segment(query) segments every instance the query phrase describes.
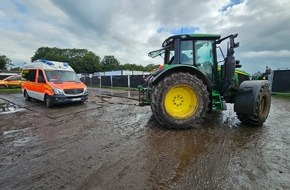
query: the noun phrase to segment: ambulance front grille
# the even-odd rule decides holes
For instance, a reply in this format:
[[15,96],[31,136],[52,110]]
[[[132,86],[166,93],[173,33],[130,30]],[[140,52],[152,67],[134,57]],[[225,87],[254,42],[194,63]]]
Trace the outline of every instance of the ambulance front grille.
[[65,94],[69,94],[74,95],[83,93],[84,89],[66,89],[64,90]]

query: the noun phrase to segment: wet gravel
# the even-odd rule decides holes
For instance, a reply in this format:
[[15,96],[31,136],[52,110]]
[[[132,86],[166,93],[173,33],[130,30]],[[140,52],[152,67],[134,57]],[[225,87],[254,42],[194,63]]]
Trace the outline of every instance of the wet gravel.
[[21,94],[0,94],[0,107],[6,107],[0,110],[0,189],[125,189],[286,189],[290,189],[290,100],[272,97],[272,105],[268,120],[262,127],[251,127],[240,124],[235,115],[232,105],[228,105],[228,111],[209,113],[201,125],[191,130],[169,130],[161,128],[152,116],[150,107],[137,107],[137,92],[125,91],[114,91],[91,89],[88,102],[81,104],[56,106],[50,109],[45,107],[44,103],[34,100],[30,102],[26,102]]

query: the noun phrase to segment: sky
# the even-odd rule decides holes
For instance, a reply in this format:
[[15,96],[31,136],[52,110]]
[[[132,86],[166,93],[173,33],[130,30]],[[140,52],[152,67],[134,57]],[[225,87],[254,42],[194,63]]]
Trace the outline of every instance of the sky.
[[145,66],[149,64],[161,64],[163,60],[159,57],[154,59],[148,57],[148,52],[161,48],[162,42],[171,35],[186,33],[203,33],[227,35],[238,33],[236,42],[240,42],[240,47],[235,50],[235,57],[241,61],[242,69],[252,74],[258,71],[264,72],[267,65],[273,70],[277,69],[290,68],[290,0],[277,0],[273,1],[265,0],[164,0],[62,0],[1,0],[0,7],[0,54],[8,57],[15,66],[22,67],[24,62],[28,63],[39,47],[77,48],[90,50],[102,58],[106,55],[113,55],[119,60],[121,64],[132,63]]

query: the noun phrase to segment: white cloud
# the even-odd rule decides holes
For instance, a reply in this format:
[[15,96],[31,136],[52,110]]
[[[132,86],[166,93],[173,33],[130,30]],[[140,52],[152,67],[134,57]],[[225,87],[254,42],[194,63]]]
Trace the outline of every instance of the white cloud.
[[[246,52],[242,54],[246,57],[253,58],[262,58],[266,57],[271,58],[269,57],[274,58],[290,58],[290,50],[281,50],[277,51],[264,51],[254,52],[256,51]],[[290,64],[289,65],[290,67]]]
[[205,33],[219,33],[223,36],[233,33],[240,33],[237,39],[240,43],[240,48],[236,49],[236,57],[241,60],[245,69],[252,73],[264,69],[266,64],[273,68],[289,64],[289,51],[290,27],[288,23],[290,19],[290,4],[287,0],[269,1],[265,0],[257,1],[246,0],[229,7],[225,11],[221,11],[222,7],[229,4],[231,0],[215,0],[199,1],[185,0],[181,1],[169,0],[153,0],[149,1],[133,0],[116,1],[112,0],[86,0],[82,1],[72,0],[42,0],[34,1],[25,0],[21,1],[3,1],[0,5],[0,53],[9,57],[13,63],[29,62],[35,51],[42,46],[66,48],[84,48],[94,52],[101,57],[105,55],[115,55],[121,63],[133,63],[145,65],[151,63],[162,63],[160,58],[152,59],[147,56],[149,51],[160,48],[162,41],[171,35],[170,31],[158,32],[159,28],[168,28],[189,27],[198,28],[198,32]]

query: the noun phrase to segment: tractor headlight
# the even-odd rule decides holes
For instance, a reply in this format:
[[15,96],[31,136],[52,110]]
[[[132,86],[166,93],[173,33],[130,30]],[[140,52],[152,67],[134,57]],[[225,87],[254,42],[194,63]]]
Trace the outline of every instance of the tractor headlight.
[[63,90],[55,88],[53,88],[54,95],[55,94],[63,94]]

